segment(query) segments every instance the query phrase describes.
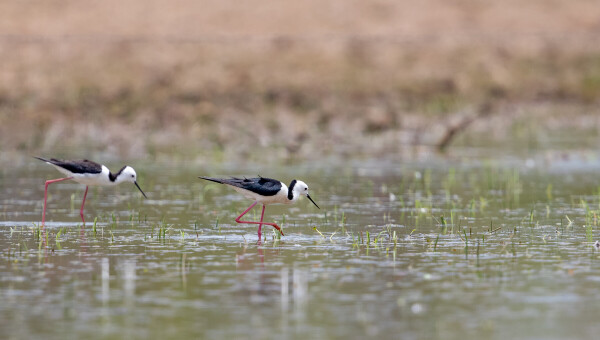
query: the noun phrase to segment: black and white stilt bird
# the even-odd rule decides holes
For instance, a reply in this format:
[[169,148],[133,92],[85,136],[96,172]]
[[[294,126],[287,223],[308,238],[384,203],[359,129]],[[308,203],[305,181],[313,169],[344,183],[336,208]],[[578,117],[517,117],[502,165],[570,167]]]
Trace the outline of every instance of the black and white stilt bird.
[[34,157],[54,166],[60,172],[69,177],[45,181],[44,205],[43,209],[42,226],[45,222],[47,195],[48,185],[52,183],[68,180],[72,180],[86,186],[80,211],[80,215],[83,223],[85,223],[83,212],[89,185],[102,186],[110,186],[119,184],[125,182],[131,182],[137,187],[145,198],[147,198],[145,194],[136,182],[137,175],[134,169],[129,166],[125,166],[119,170],[115,175],[105,166],[88,160],[69,160],[47,159],[39,157]]
[[[288,188],[283,182],[277,180],[263,177],[251,178],[244,178],[242,179],[233,177],[228,179],[205,177],[200,176],[199,178],[230,186],[231,187],[249,199],[255,202],[234,220],[238,223],[259,224],[258,235],[260,241],[261,235],[261,229],[263,224],[272,226],[284,235],[279,226],[274,223],[263,222],[265,209],[266,205],[273,204],[292,204],[296,202],[301,195],[305,195],[316,207],[320,209],[312,199],[308,193],[308,185],[302,181],[292,180]],[[250,221],[243,221],[240,219],[258,203],[263,205],[260,222]]]

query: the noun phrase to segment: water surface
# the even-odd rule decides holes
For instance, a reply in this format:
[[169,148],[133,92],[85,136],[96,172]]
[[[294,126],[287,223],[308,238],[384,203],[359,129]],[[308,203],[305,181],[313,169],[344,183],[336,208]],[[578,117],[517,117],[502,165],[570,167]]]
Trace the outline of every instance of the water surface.
[[[84,187],[68,181],[51,185],[45,235],[40,229],[44,180],[61,177],[53,168],[34,160],[26,165],[3,170],[0,182],[0,333],[1,339],[48,338],[314,338],[318,339],[366,337],[416,339],[512,338],[537,339],[592,338],[600,329],[595,320],[600,310],[595,298],[600,280],[600,259],[593,243],[598,238],[599,188],[596,174],[600,165],[595,157],[550,158],[544,155],[505,157],[500,161],[482,157],[436,157],[416,161],[361,159],[281,165],[266,171],[253,164],[196,167],[188,164],[136,163],[140,185],[150,198],[144,199],[133,185],[90,189],[86,206],[86,226],[80,225],[79,210]],[[282,224],[285,236],[280,238],[268,225],[263,228],[263,240],[257,241],[256,226],[235,224],[234,218],[252,203],[229,188],[197,179],[198,175],[252,175],[257,173],[289,181],[295,177],[307,182],[320,211],[304,198],[292,207],[268,206],[265,219]],[[246,216],[259,219],[259,207]]]

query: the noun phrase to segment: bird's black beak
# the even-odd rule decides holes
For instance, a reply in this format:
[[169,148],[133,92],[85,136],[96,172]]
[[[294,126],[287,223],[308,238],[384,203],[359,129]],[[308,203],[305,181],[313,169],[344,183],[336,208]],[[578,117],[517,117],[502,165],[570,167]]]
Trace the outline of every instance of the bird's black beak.
[[138,184],[136,180],[134,183],[135,185],[140,191],[145,198],[147,198],[147,197]]
[[313,201],[311,197],[307,194],[308,195],[306,195],[309,200],[319,209],[321,208]]

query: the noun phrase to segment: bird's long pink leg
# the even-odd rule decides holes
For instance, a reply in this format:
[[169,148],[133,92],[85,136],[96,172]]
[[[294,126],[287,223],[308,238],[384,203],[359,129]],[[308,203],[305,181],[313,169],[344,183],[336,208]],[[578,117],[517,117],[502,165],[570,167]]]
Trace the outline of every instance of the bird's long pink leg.
[[267,206],[263,205],[261,216],[260,222],[258,230],[258,238],[260,241],[261,237],[261,230],[263,222],[264,215],[265,209],[265,207]]
[[251,206],[246,209],[242,214],[238,216],[235,220],[238,223],[254,223],[256,222],[251,222],[241,221],[240,218],[242,217],[255,206],[258,202],[254,202]]
[[275,223],[263,222],[263,219],[265,206],[263,204],[263,213],[261,216],[261,220],[260,222],[248,221],[244,221],[240,220],[243,216],[255,206],[258,202],[255,202],[239,216],[234,220],[238,223],[257,224],[259,224],[259,233],[260,235],[260,231],[263,224],[272,226],[276,229],[284,236],[284,233],[282,232],[280,227],[276,224]]
[[80,211],[80,215],[83,223],[85,226],[85,221],[83,212],[84,206],[86,199],[86,198],[88,191],[89,186],[86,186],[86,189],[83,198],[83,200]]
[[52,183],[68,180],[72,179],[74,177],[66,177],[68,178],[63,178],[51,180],[46,181],[45,184],[44,206],[43,209],[42,226],[46,225],[45,224],[45,218],[47,202],[47,195],[48,185]]

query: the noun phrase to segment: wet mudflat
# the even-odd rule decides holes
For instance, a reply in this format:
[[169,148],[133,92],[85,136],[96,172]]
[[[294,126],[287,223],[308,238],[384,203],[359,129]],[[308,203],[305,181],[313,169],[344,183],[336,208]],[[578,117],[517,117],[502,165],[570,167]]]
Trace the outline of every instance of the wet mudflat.
[[[440,156],[413,162],[367,159],[276,166],[268,173],[253,164],[221,165],[213,168],[138,162],[132,165],[138,170],[139,182],[149,198],[144,200],[133,185],[124,184],[113,188],[90,189],[86,206],[86,226],[80,224],[79,211],[84,186],[67,182],[51,185],[46,230],[40,230],[44,180],[61,176],[49,166],[32,160],[30,166],[4,169],[0,178],[0,333],[1,339],[46,338],[313,338],[366,337],[417,339],[511,338],[534,339],[590,338],[600,331],[596,319],[600,308],[595,299],[600,279],[600,256],[593,243],[598,239],[600,205],[597,158],[586,156],[550,159],[544,154],[522,157],[507,157],[502,161],[477,157],[448,159]],[[281,224],[286,235],[280,238],[268,225],[263,230],[263,240],[257,241],[256,226],[235,224],[234,218],[252,203],[229,188],[197,179],[198,175],[251,175],[257,173],[290,182],[294,177],[306,181],[320,211],[304,198],[293,207],[269,206],[264,218]],[[260,219],[260,208],[248,214],[249,219]]]

